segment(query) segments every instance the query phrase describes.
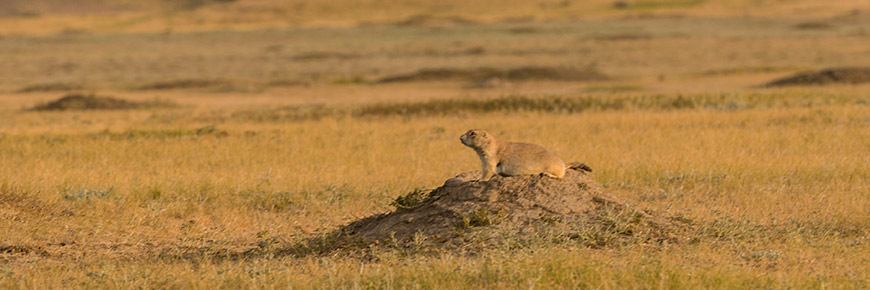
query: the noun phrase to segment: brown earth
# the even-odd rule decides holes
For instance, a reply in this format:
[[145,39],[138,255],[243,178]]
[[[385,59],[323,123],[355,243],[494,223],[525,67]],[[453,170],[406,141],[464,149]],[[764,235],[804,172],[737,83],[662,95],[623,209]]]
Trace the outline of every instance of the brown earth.
[[832,68],[819,71],[801,73],[791,76],[773,81],[766,84],[763,86],[770,87],[795,86],[817,85],[840,84],[857,84],[870,82],[870,67],[842,67],[840,68]]
[[689,225],[676,220],[645,211],[620,201],[605,193],[601,185],[594,180],[589,172],[576,169],[568,171],[562,180],[542,176],[504,177],[497,176],[488,181],[479,181],[479,172],[468,172],[447,180],[444,185],[430,192],[415,191],[394,201],[397,211],[372,216],[356,221],[333,233],[323,250],[381,245],[408,249],[412,248],[473,249],[497,247],[522,247],[541,242],[574,242],[595,248],[630,243],[650,244],[677,243],[683,240]]

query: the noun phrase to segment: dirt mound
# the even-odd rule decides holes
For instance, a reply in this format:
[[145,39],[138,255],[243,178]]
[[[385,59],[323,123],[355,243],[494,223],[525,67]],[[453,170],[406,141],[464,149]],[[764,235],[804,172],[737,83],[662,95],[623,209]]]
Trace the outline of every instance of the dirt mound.
[[37,111],[51,111],[74,110],[108,110],[131,109],[135,109],[159,107],[171,107],[176,105],[167,101],[160,100],[156,100],[145,102],[136,102],[110,97],[105,97],[92,95],[74,94],[69,94],[57,100],[35,106],[30,110]]
[[846,67],[844,68],[833,68],[819,71],[802,73],[770,82],[764,85],[767,87],[795,86],[819,85],[838,84],[857,84],[870,82],[870,67]]
[[465,173],[446,181],[444,185],[430,192],[418,190],[396,199],[393,205],[397,207],[397,211],[365,218],[352,223],[333,233],[326,239],[325,250],[380,245],[408,248],[472,249],[498,247],[521,247],[542,243],[579,243],[593,248],[626,243],[658,244],[679,242],[688,226],[672,219],[658,216],[623,203],[604,193],[601,186],[584,170],[568,170],[565,177],[559,180],[541,176],[515,177],[496,177],[488,181],[478,181],[479,173]]
[[423,81],[465,81],[478,82],[490,80],[495,78],[506,81],[548,80],[561,81],[586,81],[605,80],[610,78],[596,70],[588,69],[564,68],[538,67],[521,67],[509,69],[484,68],[463,69],[453,68],[431,69],[424,69],[414,73],[385,77],[377,82],[382,83],[404,82]]

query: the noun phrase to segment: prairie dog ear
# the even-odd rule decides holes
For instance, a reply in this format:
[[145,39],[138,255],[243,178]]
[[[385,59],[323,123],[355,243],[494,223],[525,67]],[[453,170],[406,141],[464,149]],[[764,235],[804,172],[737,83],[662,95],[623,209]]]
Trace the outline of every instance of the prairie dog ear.
[[487,132],[482,130],[478,133],[482,136],[486,136],[487,134]]

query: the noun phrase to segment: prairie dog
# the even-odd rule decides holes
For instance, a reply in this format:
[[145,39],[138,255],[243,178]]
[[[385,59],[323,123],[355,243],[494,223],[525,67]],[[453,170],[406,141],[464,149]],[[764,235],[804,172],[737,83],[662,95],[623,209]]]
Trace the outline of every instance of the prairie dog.
[[566,167],[565,163],[557,156],[539,145],[532,144],[500,141],[489,133],[483,130],[471,129],[459,138],[463,144],[475,150],[482,163],[482,180],[488,180],[496,174],[503,176],[513,176],[543,174],[553,178],[560,179],[565,175]]

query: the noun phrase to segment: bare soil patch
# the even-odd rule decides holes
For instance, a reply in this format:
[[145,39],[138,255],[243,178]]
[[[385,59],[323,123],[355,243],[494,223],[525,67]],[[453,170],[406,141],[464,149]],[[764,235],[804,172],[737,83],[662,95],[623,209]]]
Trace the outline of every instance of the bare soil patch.
[[832,68],[819,71],[801,73],[781,79],[775,80],[764,85],[766,87],[801,86],[840,84],[858,84],[870,82],[870,67],[843,67],[841,68]]
[[50,102],[36,105],[30,110],[37,111],[53,111],[76,110],[112,110],[135,109],[162,107],[172,107],[177,105],[165,100],[155,100],[143,102],[137,102],[111,97],[80,94],[68,94],[61,98]]
[[366,248],[379,245],[414,250],[436,249],[469,250],[498,247],[514,248],[531,246],[536,244],[577,243],[594,248],[638,243],[647,244],[677,243],[686,240],[688,225],[677,220],[640,209],[609,196],[586,170],[572,169],[560,180],[539,176],[513,177],[496,177],[488,181],[479,181],[479,172],[468,172],[447,180],[443,186],[429,192],[418,190],[396,199],[393,204],[398,209],[391,213],[374,215],[351,223],[326,237],[312,242],[311,249],[316,252],[350,248]]

